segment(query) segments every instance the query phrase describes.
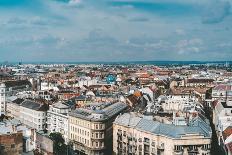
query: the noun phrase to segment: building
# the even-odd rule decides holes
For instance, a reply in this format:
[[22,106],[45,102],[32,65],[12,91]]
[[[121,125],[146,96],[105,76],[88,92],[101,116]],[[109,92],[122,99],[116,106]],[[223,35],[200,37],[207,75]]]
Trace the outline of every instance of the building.
[[62,134],[64,137],[66,144],[68,141],[68,128],[69,130],[68,123],[68,113],[70,109],[71,108],[67,105],[61,102],[58,102],[49,106],[49,109],[47,113],[48,119],[48,132],[50,133],[54,132],[58,132]]
[[10,96],[15,95],[19,92],[31,90],[32,88],[32,87],[31,83],[27,80],[16,80],[14,81],[6,81],[4,82],[6,90],[5,88],[5,90],[6,96]]
[[125,113],[125,114],[118,116],[114,123],[113,128],[113,148],[114,154],[121,155],[169,155],[173,154],[176,155],[195,154],[210,155],[210,148],[212,132],[208,122],[199,117],[194,118],[188,125],[181,125],[167,124],[155,121],[144,116],[140,116],[135,113]]
[[42,131],[38,132],[36,134],[36,147],[38,152],[44,155],[54,155],[53,153],[54,151],[53,146],[53,142],[49,137],[46,133],[45,135]]
[[0,122],[0,147],[2,147],[0,150],[0,154],[7,155],[17,155],[17,154],[21,155],[23,151],[24,152],[30,152],[34,150],[35,148],[35,137],[36,139],[35,129],[29,128],[24,125],[21,124],[21,122],[15,119],[7,119],[5,120]]
[[213,101],[215,100],[219,100],[217,99],[223,100],[228,102],[232,102],[232,85],[230,84],[220,84],[218,85],[212,89],[212,99]]
[[213,85],[214,79],[200,78],[199,79],[195,78],[190,78],[192,79],[186,79],[185,82],[185,86],[191,87],[196,86],[209,86]]
[[23,151],[23,136],[22,132],[18,132],[20,133],[3,134],[0,133],[0,154],[3,155],[21,155]]
[[231,134],[232,132],[232,105],[228,103],[230,102],[226,102],[223,100],[216,100],[212,102],[213,112],[213,123],[215,126],[215,128],[219,144],[225,151],[228,154],[232,154],[232,146],[231,148],[232,142]]
[[123,110],[127,109],[127,105],[123,103],[118,102],[116,103],[93,103],[87,104],[84,106],[69,113],[69,138],[72,143],[73,143],[74,149],[84,154],[91,155],[99,154],[100,155],[108,154],[112,154],[112,139],[113,137],[112,132],[113,134],[112,124],[118,114],[120,114]]
[[9,116],[15,118],[19,118],[20,114],[20,105],[24,100],[25,99],[17,98],[15,99],[12,100],[14,101],[7,101],[7,106],[6,110],[7,114],[6,112],[7,116]]
[[5,92],[5,88],[6,88],[5,84],[1,83],[3,84],[0,84],[0,115],[3,114],[5,114],[6,108],[6,98],[5,95],[6,97]]
[[221,140],[220,138],[221,142],[221,146],[223,149],[226,155],[232,155],[232,127],[231,125],[227,127],[222,133]]
[[22,102],[20,106],[20,115],[19,119],[20,119],[22,123],[30,127],[34,128],[39,131],[39,130],[43,130],[47,128],[46,121],[47,123],[47,114],[48,106],[47,104],[39,103],[34,101],[28,100],[26,100]]

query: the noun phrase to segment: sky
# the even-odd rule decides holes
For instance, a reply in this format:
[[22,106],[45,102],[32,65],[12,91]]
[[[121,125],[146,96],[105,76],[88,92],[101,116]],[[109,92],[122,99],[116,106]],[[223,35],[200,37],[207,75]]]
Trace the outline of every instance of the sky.
[[0,0],[0,61],[12,61],[16,62],[21,61],[39,62],[43,61],[58,62],[109,61],[140,61],[163,60],[180,61],[184,60],[215,61],[227,61],[232,60],[232,0]]

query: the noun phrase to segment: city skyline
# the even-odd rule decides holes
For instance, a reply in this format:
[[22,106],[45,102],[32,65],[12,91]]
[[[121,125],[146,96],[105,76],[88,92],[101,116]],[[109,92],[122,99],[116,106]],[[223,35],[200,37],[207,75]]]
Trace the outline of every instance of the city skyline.
[[187,2],[184,0],[159,0],[155,1],[149,0],[101,0],[97,1],[85,0],[20,0],[0,0],[0,23],[1,27],[0,31],[1,35],[0,42],[1,47],[0,52],[1,54],[0,61],[28,61],[32,62],[39,61],[66,62],[93,62],[104,61],[108,62],[129,61],[173,60],[178,61],[186,60],[215,61],[219,60],[224,61],[232,60],[231,52],[232,42],[229,40],[232,33],[230,27],[232,23],[231,8],[231,2],[228,0],[203,0],[201,1],[191,0]]

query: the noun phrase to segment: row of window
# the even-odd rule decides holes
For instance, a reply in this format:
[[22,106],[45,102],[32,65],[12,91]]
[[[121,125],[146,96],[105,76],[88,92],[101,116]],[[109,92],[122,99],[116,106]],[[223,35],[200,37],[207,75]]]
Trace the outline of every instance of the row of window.
[[[71,117],[70,122],[71,124],[78,125],[84,127],[90,128],[90,123],[87,121],[80,120],[76,119],[72,119]],[[105,126],[104,124],[99,124],[95,123],[94,125],[94,129],[98,130],[102,130],[106,127]]]
[[79,128],[77,128],[73,126],[71,126],[70,130],[72,131],[70,132],[75,132],[75,133],[84,135],[89,137],[89,132],[81,129]]
[[[84,144],[88,146],[90,145],[89,140],[84,138],[71,133],[71,135],[70,135],[72,140],[74,140],[80,143]],[[100,148],[104,147],[104,142],[92,141],[91,144],[91,146],[96,148]]]

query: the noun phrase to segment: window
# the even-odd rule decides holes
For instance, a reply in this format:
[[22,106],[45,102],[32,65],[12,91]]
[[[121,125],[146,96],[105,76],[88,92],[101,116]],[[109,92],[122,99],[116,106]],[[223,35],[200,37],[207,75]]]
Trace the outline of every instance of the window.
[[144,138],[144,142],[149,143],[150,143],[150,139],[145,137]]
[[142,149],[142,145],[139,145],[139,149],[141,152]]
[[100,129],[103,129],[103,125],[101,123],[99,126]]
[[98,136],[98,133],[96,133],[96,138],[100,138]]
[[126,131],[123,131],[123,136],[126,136]]
[[183,147],[179,145],[175,145],[174,147],[175,151],[182,151],[183,149]]
[[155,147],[155,141],[153,141],[151,145]]
[[2,145],[0,146],[1,150],[4,150],[6,148],[4,147],[6,146]]
[[98,124],[96,124],[95,127],[95,129],[98,129]]
[[100,138],[103,138],[103,133],[100,133]]
[[15,148],[15,144],[11,144],[11,148]]
[[152,153],[155,153],[156,152],[155,148],[152,148]]

